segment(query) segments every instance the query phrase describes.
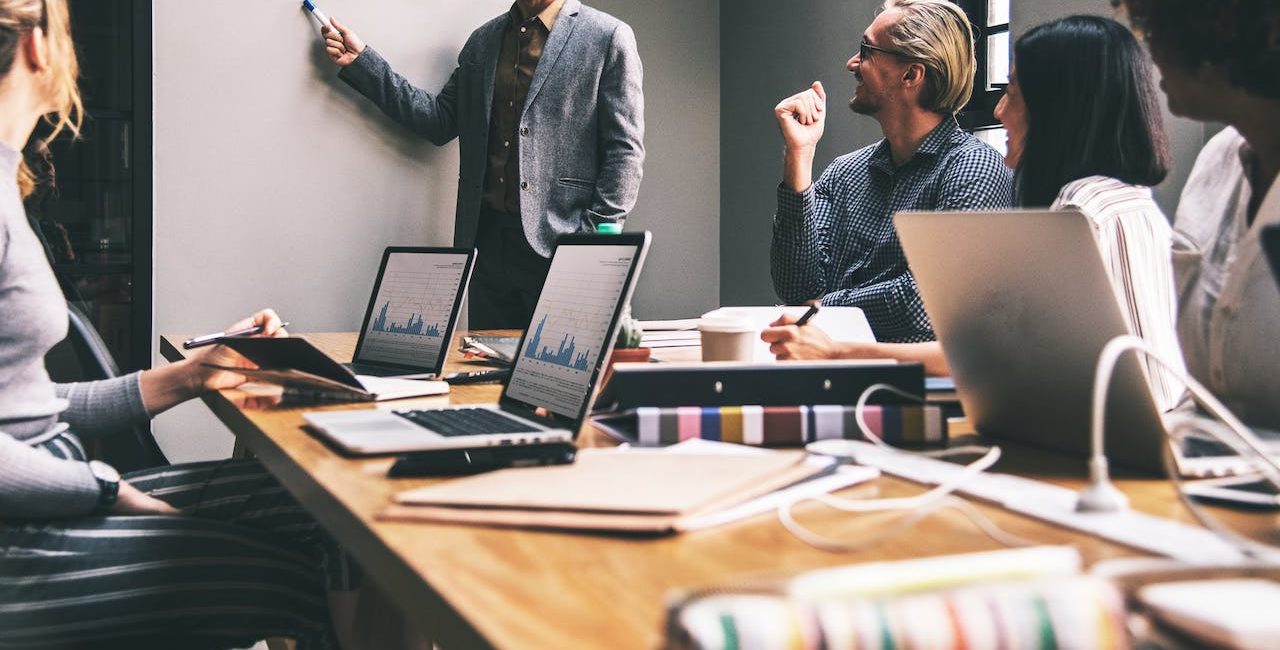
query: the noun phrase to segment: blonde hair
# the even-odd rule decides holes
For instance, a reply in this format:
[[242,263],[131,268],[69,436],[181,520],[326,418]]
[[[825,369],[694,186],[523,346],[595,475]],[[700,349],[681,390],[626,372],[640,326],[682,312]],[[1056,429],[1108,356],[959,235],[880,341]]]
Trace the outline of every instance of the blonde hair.
[[[22,37],[38,28],[44,32],[47,38],[53,87],[56,93],[55,109],[43,118],[53,128],[40,144],[45,146],[65,130],[78,137],[83,119],[83,103],[78,87],[79,66],[71,33],[70,18],[66,0],[0,0],[0,77],[8,75],[13,66]],[[35,189],[35,177],[25,160],[19,167],[17,181],[22,197],[29,196]]]
[[954,115],[968,102],[973,89],[976,66],[973,29],[967,16],[961,8],[949,0],[885,0],[884,10],[897,9],[902,15],[887,31],[892,47],[905,57],[922,63],[926,69],[924,88],[920,97],[921,107],[937,113]]

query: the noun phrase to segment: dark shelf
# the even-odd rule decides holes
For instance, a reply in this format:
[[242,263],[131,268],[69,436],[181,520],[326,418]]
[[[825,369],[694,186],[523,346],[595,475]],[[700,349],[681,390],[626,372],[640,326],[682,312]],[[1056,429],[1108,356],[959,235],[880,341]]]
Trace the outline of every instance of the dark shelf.
[[58,263],[53,265],[56,271],[70,275],[103,275],[131,273],[133,269],[133,264],[126,262],[119,262],[115,263]]

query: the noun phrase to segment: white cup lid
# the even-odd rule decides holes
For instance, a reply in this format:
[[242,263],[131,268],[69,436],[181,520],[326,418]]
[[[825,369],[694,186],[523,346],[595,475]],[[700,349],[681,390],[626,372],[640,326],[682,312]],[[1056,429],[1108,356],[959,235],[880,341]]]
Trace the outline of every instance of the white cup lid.
[[698,329],[705,332],[724,333],[749,333],[754,332],[758,329],[748,321],[743,319],[727,316],[718,316],[705,316],[699,320]]

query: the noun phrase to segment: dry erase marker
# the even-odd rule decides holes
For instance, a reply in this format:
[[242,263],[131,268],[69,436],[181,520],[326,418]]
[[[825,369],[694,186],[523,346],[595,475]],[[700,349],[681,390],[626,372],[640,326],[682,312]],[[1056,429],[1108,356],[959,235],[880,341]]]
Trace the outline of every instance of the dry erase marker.
[[311,13],[319,22],[322,28],[331,27],[331,23],[329,17],[310,0],[304,0],[302,4],[304,8],[311,12]]
[[[229,332],[219,332],[200,336],[184,341],[183,345],[184,349],[190,349],[219,343],[225,339],[256,335],[262,333],[264,327],[261,325],[254,326]],[[289,322],[283,322],[280,327],[288,326]]]

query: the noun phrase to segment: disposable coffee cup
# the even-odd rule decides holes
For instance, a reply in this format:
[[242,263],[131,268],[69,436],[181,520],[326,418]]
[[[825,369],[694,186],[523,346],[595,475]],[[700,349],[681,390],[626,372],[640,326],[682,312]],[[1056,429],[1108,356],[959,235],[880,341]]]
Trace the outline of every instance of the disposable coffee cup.
[[703,361],[753,361],[755,345],[759,332],[750,322],[737,318],[721,316],[711,316],[700,319],[698,327],[701,334],[702,356]]

